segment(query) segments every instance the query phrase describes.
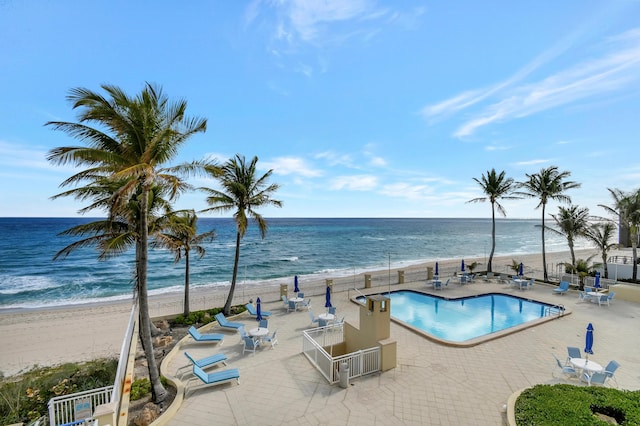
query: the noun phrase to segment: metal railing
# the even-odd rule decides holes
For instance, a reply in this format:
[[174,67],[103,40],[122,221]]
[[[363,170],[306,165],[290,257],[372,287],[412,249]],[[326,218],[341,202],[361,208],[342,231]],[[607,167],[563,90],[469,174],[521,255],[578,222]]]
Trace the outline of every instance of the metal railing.
[[114,386],[109,386],[101,388],[80,392],[71,395],[67,395],[51,398],[48,403],[50,425],[57,426],[77,424],[82,425],[94,425],[94,421],[92,415],[96,407],[103,404],[109,403],[113,394]]
[[326,347],[331,347],[344,341],[344,331],[342,325],[338,324],[303,331],[303,353],[331,384],[339,382],[339,369],[341,364],[346,363],[349,368],[349,379],[380,371],[380,347],[370,348],[339,356],[334,357],[323,348]]

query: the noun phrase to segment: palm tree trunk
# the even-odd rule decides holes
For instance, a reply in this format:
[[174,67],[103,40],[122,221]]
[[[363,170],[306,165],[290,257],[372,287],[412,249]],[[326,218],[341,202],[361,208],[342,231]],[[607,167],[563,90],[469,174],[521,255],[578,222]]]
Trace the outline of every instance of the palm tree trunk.
[[604,272],[604,278],[607,279],[608,279],[608,270],[607,259],[607,255],[606,251],[603,251],[602,253],[602,257]]
[[632,241],[633,264],[633,266],[632,279],[634,283],[637,282],[637,244],[638,234],[636,233]]
[[154,402],[158,403],[163,401],[167,398],[167,393],[160,380],[160,376],[155,357],[152,343],[147,288],[148,248],[148,191],[146,188],[142,191],[140,203],[140,217],[139,238],[140,252],[138,266],[138,296],[139,306],[140,334],[141,340],[148,366],[149,377],[152,387],[152,394]]
[[240,249],[240,243],[241,239],[240,232],[237,232],[236,247],[232,280],[230,289],[228,297],[224,307],[224,314],[229,316],[235,289],[238,269]]
[[548,277],[546,261],[545,240],[545,209],[546,203],[542,203],[542,251],[543,273],[543,278],[544,282],[548,282]]
[[576,262],[574,248],[574,244],[572,239],[568,239],[568,245],[570,250],[570,254],[572,262],[572,271],[576,271],[577,270],[576,266]]
[[487,272],[492,272],[492,262],[494,254],[495,248],[495,226],[496,228],[495,219],[495,205],[493,201],[492,204],[492,243],[491,250],[487,267]]
[[189,256],[189,251],[185,249],[185,261],[186,265],[185,270],[185,279],[184,302],[184,317],[188,317],[190,312],[189,299],[189,273],[190,269]]

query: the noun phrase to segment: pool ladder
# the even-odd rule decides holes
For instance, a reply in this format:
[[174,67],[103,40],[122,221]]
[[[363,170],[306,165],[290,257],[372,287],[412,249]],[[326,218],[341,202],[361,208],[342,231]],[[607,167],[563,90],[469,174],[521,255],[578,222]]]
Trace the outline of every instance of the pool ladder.
[[548,307],[546,310],[546,315],[544,316],[548,316],[555,312],[558,316],[563,316],[565,311],[565,308],[563,304],[559,304]]

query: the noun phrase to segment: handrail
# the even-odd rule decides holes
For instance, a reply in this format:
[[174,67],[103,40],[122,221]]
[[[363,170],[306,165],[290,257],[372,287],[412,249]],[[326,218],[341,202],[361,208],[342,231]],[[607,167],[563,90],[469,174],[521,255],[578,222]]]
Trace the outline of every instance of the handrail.
[[[358,294],[361,296],[366,298],[367,296],[361,292],[361,291],[354,287],[353,290]],[[351,298],[349,292],[352,289],[348,289],[348,296],[349,300]]]

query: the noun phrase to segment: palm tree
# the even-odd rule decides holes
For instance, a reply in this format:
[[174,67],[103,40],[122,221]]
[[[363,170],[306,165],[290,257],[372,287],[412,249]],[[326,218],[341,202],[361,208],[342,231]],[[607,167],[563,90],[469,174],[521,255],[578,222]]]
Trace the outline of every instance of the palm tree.
[[[90,206],[107,207],[109,221],[119,216],[127,217],[133,230],[136,249],[136,298],[139,308],[140,336],[147,361],[154,401],[161,402],[168,396],[161,382],[152,344],[147,289],[148,248],[149,240],[149,211],[154,188],[159,187],[168,197],[168,201],[172,201],[189,186],[174,173],[192,170],[196,165],[168,168],[162,167],[176,156],[180,146],[192,135],[206,130],[206,119],[185,117],[186,101],[170,102],[159,87],[147,83],[137,96],[131,97],[115,86],[109,85],[102,86],[108,97],[84,88],[72,89],[67,97],[75,109],[80,109],[78,123],[57,121],[46,124],[84,142],[87,146],[58,147],[49,152],[48,160],[56,164],[70,164],[87,167],[64,181],[61,186],[72,186],[87,182],[86,191],[64,193],[59,195],[78,195],[84,200],[101,198],[100,202]],[[91,188],[106,181],[115,185],[107,201],[103,200],[104,191],[92,195]]]
[[576,269],[576,262],[574,248],[574,243],[576,238],[583,237],[589,226],[589,209],[585,207],[571,206],[567,207],[559,206],[557,215],[549,214],[554,220],[557,228],[547,227],[547,229],[559,235],[564,236],[567,240],[570,251],[571,259],[571,267],[574,272]]
[[467,202],[484,202],[488,200],[491,204],[492,214],[492,243],[491,250],[487,266],[487,272],[492,272],[492,262],[495,250],[496,232],[495,214],[496,208],[503,217],[507,216],[504,208],[499,202],[500,199],[514,199],[518,198],[510,195],[514,187],[514,180],[511,178],[506,178],[504,170],[500,174],[496,174],[495,168],[490,171],[487,171],[486,175],[482,175],[480,179],[473,178],[480,186],[486,196],[473,199]]
[[541,169],[539,173],[530,175],[526,174],[527,180],[516,184],[518,188],[524,189],[515,193],[520,196],[532,198],[539,198],[540,202],[535,209],[542,207],[542,222],[541,226],[542,240],[542,256],[544,276],[544,281],[548,283],[548,277],[546,261],[545,240],[545,211],[547,203],[551,200],[562,202],[571,203],[571,198],[565,194],[567,190],[580,187],[580,184],[572,181],[565,181],[571,174],[567,171],[559,172],[557,166],[549,166],[551,167]]
[[279,188],[278,184],[266,183],[274,170],[270,170],[261,177],[257,177],[256,165],[259,157],[254,156],[250,163],[246,164],[245,157],[237,154],[234,158],[230,159],[219,170],[215,170],[211,173],[219,182],[222,189],[201,188],[207,195],[206,202],[211,207],[201,212],[223,212],[235,210],[233,216],[237,229],[235,254],[232,279],[229,294],[224,307],[224,314],[229,315],[235,289],[238,269],[240,250],[240,243],[248,227],[248,219],[252,218],[259,227],[261,237],[265,238],[268,227],[265,219],[255,209],[259,207],[270,206],[281,207],[283,202],[270,198]]
[[609,251],[618,247],[618,244],[611,242],[615,235],[616,228],[615,224],[609,221],[601,223],[594,223],[587,229],[584,235],[587,239],[594,243],[601,253],[604,270],[604,278],[608,278],[608,269],[607,260]]
[[175,263],[179,262],[184,255],[185,263],[185,279],[184,302],[183,314],[186,318],[190,314],[189,299],[190,254],[193,249],[201,259],[206,253],[205,248],[200,243],[213,240],[215,237],[215,231],[209,231],[201,234],[197,234],[197,217],[194,210],[171,213],[167,218],[165,226],[166,230],[155,235],[153,245],[169,249],[174,255],[174,259]]
[[634,191],[629,193],[626,193],[618,189],[613,189],[607,188],[614,199],[614,206],[598,205],[617,217],[621,228],[624,227],[628,229],[633,255],[633,266],[632,279],[635,283],[637,279],[637,253],[638,241],[640,237],[640,189]]

